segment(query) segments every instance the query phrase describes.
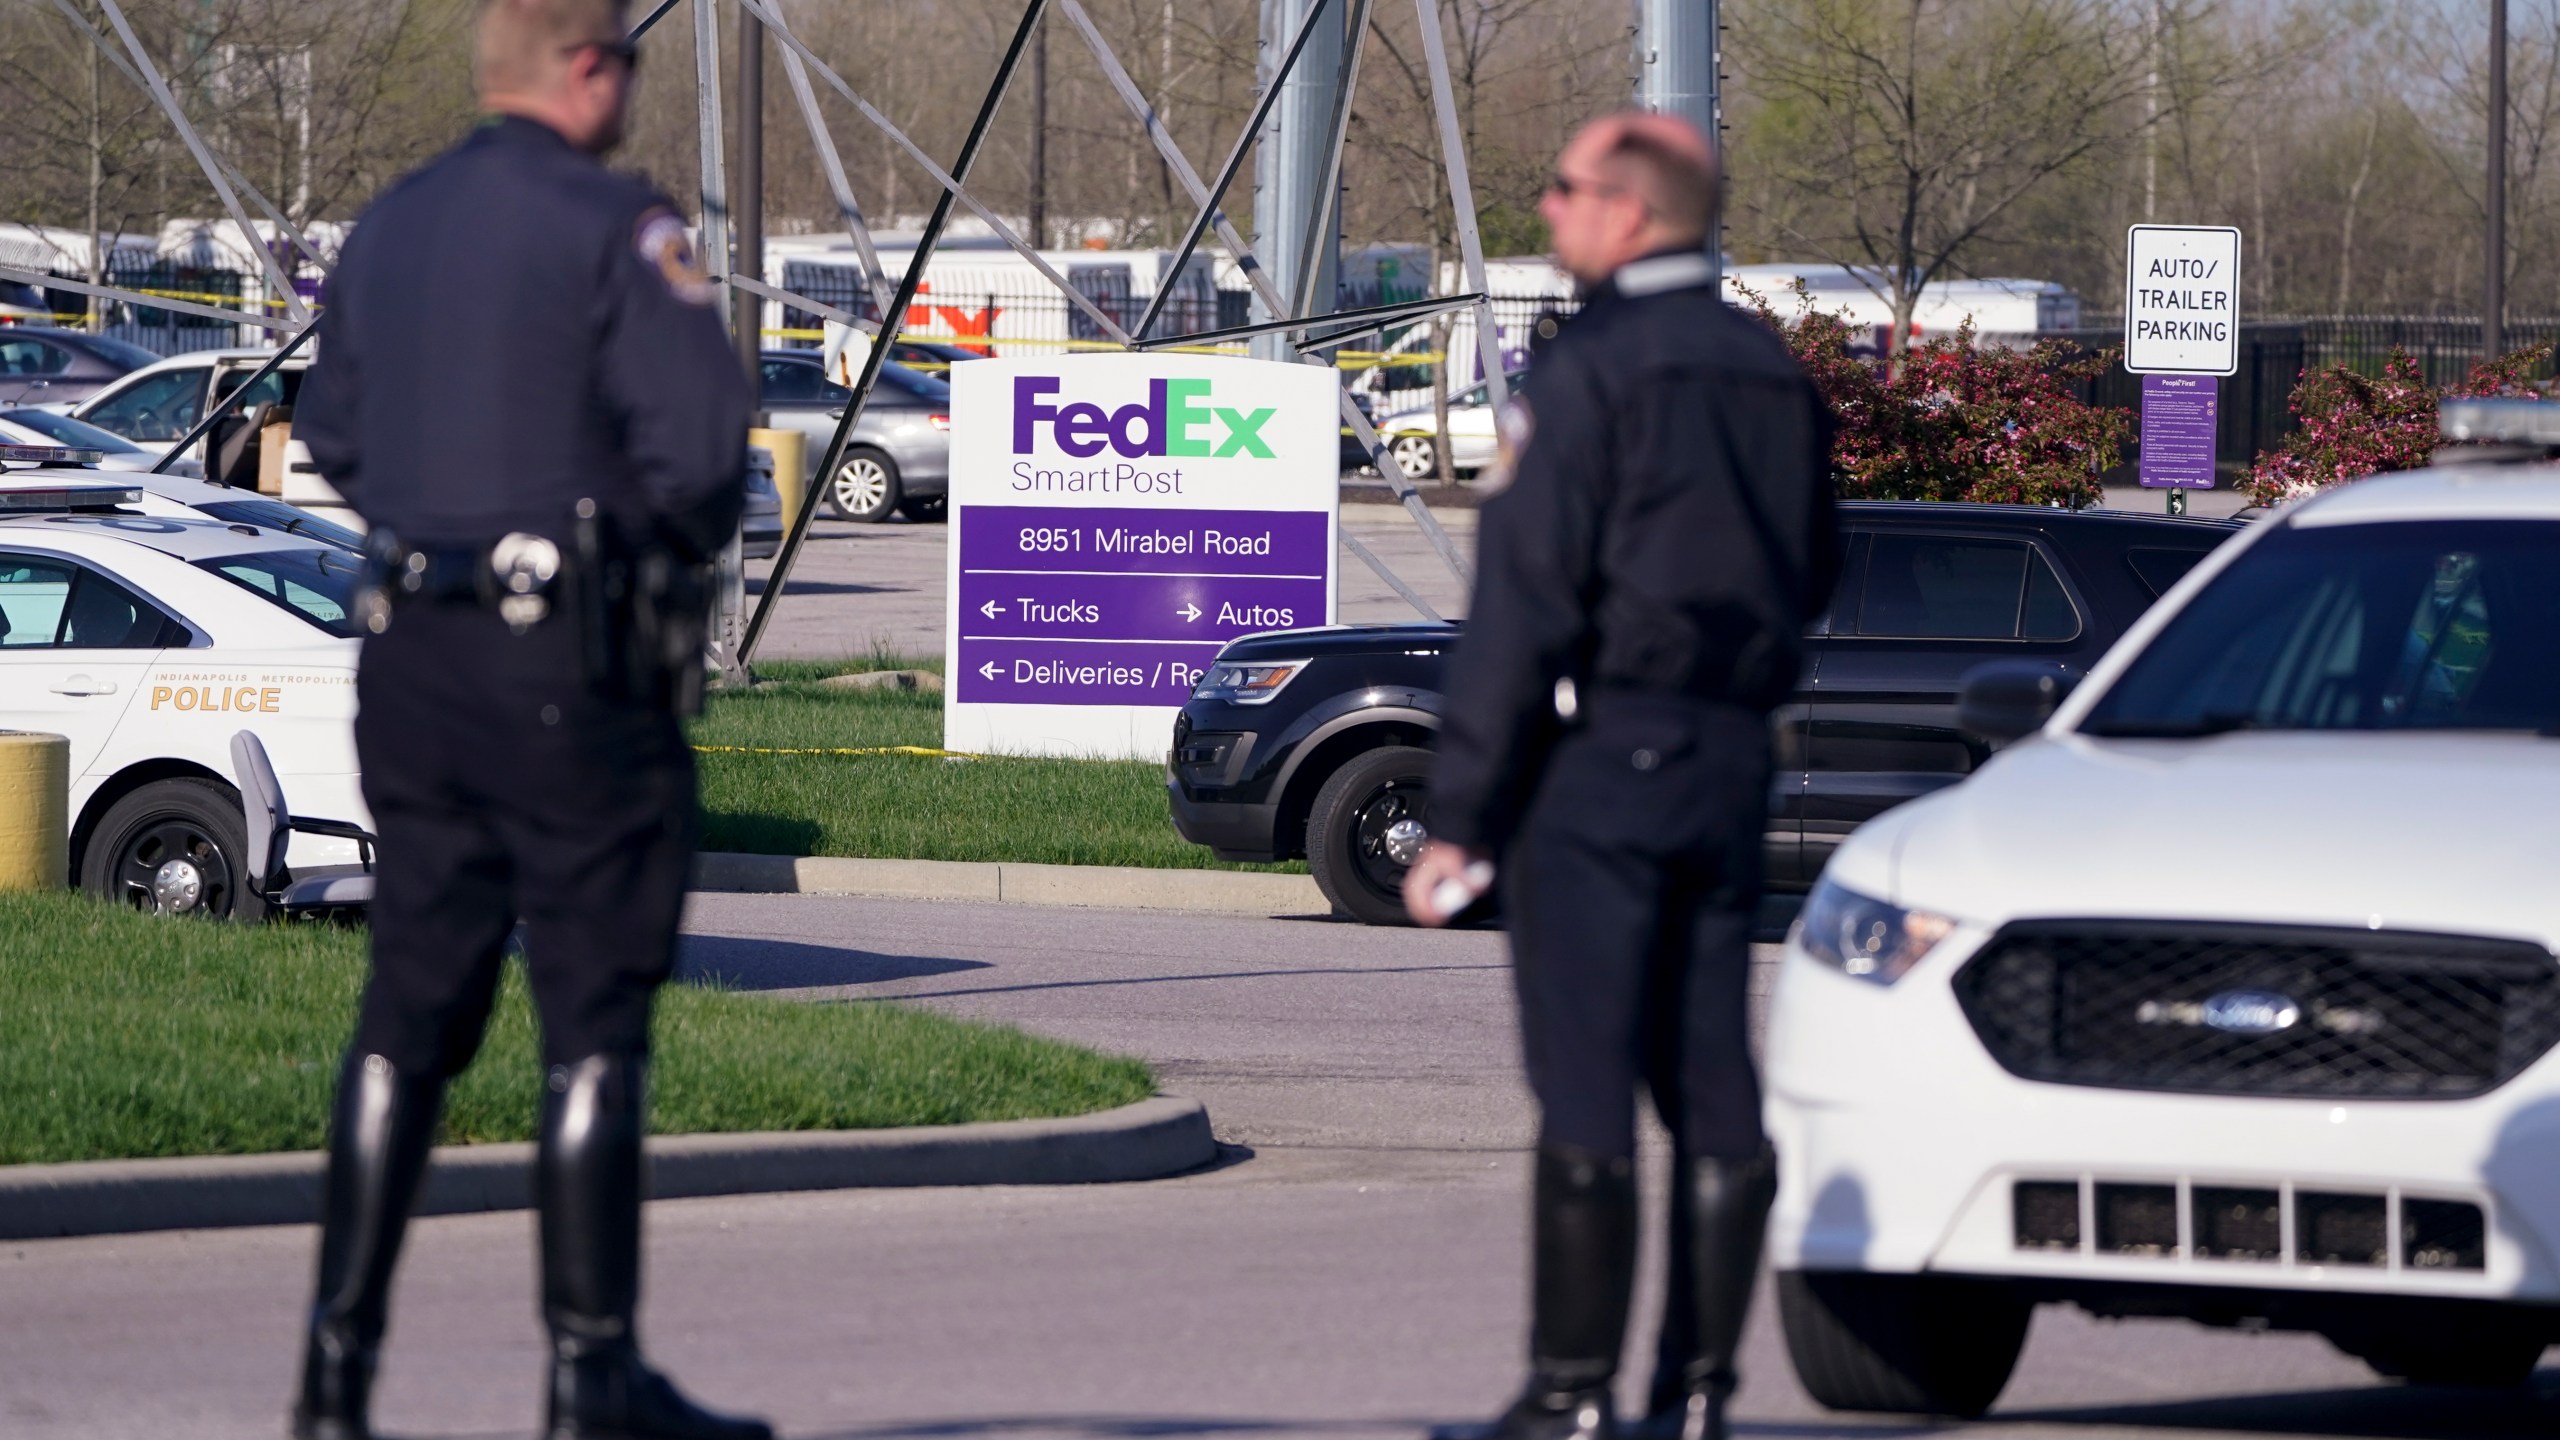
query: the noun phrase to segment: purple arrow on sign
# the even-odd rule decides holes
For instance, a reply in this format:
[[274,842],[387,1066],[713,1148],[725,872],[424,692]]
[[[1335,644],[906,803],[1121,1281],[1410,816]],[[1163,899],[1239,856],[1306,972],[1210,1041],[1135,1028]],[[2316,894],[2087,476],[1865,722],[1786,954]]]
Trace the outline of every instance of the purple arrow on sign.
[[963,506],[960,512],[956,698],[967,703],[1090,705],[1180,704],[1225,641],[1242,634],[1326,623],[1329,517],[1321,513]]

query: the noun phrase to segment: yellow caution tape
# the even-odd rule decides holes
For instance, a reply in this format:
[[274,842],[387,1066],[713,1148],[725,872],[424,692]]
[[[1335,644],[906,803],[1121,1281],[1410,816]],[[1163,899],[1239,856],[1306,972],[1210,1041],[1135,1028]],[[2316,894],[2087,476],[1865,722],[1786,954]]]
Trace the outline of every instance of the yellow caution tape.
[[699,753],[814,756],[866,756],[895,755],[941,758],[987,759],[992,757],[970,753],[918,746],[847,747],[829,748],[784,748],[714,745],[693,745],[692,749]]
[[[1051,348],[1102,353],[1121,353],[1125,348],[1116,342],[1095,340],[1066,340],[973,335],[964,336],[908,331],[897,338],[902,341],[937,344],[958,347]],[[1401,352],[1337,351],[1335,361],[1339,368],[1366,368],[1380,364],[1417,365],[1437,363],[1444,358],[1443,352]],[[1148,353],[1228,355],[1245,355],[1247,348],[1239,342],[1224,345],[1168,347]],[[826,331],[798,328],[765,328],[760,332],[767,337],[807,340],[825,340]],[[908,366],[912,369],[948,369],[948,361]]]

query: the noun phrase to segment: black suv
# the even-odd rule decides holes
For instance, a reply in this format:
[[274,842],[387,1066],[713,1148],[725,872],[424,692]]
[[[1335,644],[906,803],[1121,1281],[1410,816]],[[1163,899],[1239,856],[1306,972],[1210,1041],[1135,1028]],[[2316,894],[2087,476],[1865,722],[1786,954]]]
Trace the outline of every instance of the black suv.
[[[1872,815],[1963,778],[1989,753],[1958,730],[1954,710],[1962,674],[1989,659],[2037,658],[2085,672],[2179,576],[2240,527],[2239,522],[2011,506],[1870,502],[1843,505],[1844,567],[1829,613],[1811,628],[1801,687],[1773,717],[1775,763],[1765,857],[1773,890],[1806,889],[1841,839]],[[1442,666],[1459,633],[1455,625],[1418,624],[1275,632],[1231,641],[1177,718],[1167,776],[1176,830],[1224,859],[1267,862],[1303,856],[1336,910],[1368,923],[1402,923],[1401,876],[1429,834],[1428,749],[1440,725]]]

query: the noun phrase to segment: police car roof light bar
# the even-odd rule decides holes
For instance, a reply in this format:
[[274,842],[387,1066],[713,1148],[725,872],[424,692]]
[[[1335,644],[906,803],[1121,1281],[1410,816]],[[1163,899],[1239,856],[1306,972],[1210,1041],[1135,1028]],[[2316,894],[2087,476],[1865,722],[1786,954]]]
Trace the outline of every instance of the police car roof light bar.
[[2560,446],[2560,402],[2521,398],[2447,399],[2441,403],[2439,417],[2441,437],[2447,441],[2482,441],[2541,446]]
[[141,503],[143,492],[137,487],[109,485],[76,485],[12,488],[0,486],[0,514],[104,509]]
[[15,464],[50,467],[59,466],[93,465],[103,461],[105,452],[101,450],[71,447],[16,444],[0,444],[0,466]]

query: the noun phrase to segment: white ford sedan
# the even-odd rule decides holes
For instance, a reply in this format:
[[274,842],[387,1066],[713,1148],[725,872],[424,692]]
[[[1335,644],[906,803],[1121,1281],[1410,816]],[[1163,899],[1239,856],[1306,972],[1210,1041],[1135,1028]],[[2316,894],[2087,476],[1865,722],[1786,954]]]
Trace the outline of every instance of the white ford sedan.
[[[72,881],[146,909],[251,916],[260,913],[231,741],[243,729],[260,737],[293,813],[371,828],[361,797],[352,728],[358,643],[350,606],[357,558],[341,548],[267,526],[191,515],[142,513],[134,490],[95,470],[9,471],[0,478],[0,728],[61,733],[70,739]],[[295,833],[285,858],[295,868],[349,864],[363,859],[353,840]]]
[[2485,464],[2373,479],[2280,512],[2199,565],[2065,699],[2066,679],[2020,667],[1976,673],[1964,703],[1978,732],[2023,737],[1964,784],[1900,808],[1860,829],[1833,857],[1787,946],[1769,1034],[1768,1114],[1784,1173],[1769,1243],[1791,1355],[1810,1393],[1833,1408],[1979,1414],[2007,1383],[2034,1304],[2318,1332],[2385,1375],[2442,1383],[2519,1383],[2560,1332],[2560,808],[2560,467]]

